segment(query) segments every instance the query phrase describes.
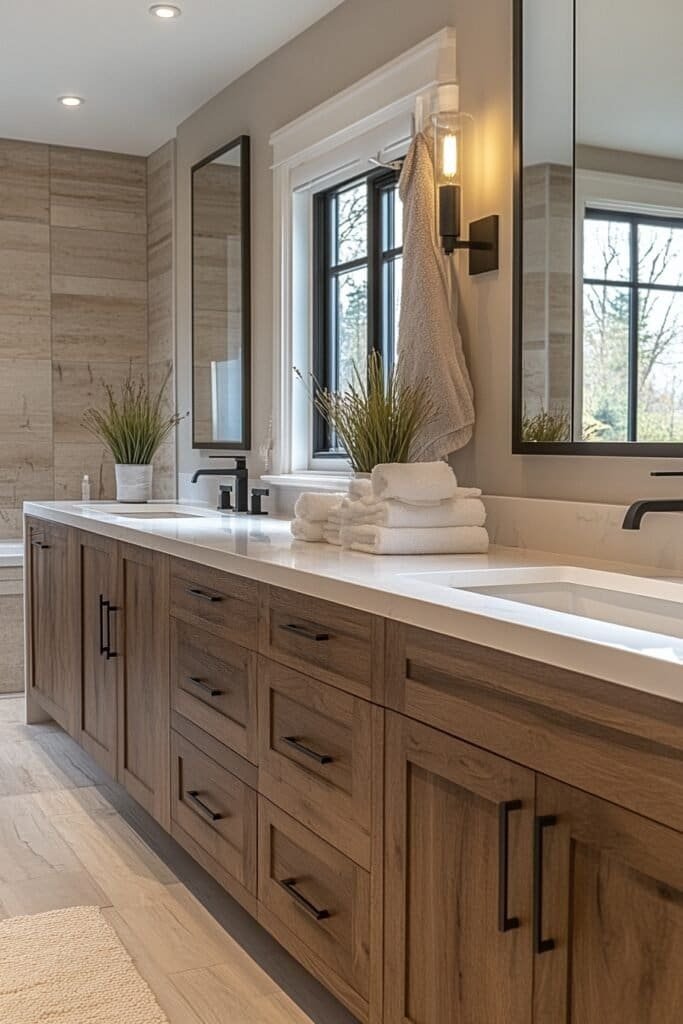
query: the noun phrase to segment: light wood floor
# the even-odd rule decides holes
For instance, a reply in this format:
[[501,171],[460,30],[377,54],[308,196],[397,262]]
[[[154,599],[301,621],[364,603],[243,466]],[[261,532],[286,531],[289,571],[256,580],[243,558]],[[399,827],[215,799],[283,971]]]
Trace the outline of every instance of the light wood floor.
[[109,781],[71,739],[54,725],[24,726],[22,699],[0,697],[0,919],[77,905],[100,905],[148,982],[172,1024],[350,1024],[352,1018],[235,904],[119,787]]

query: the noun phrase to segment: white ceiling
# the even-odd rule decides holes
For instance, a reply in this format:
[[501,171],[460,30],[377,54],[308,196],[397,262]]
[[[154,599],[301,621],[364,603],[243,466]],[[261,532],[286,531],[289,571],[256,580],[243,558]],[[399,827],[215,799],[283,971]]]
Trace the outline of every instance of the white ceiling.
[[581,0],[577,6],[577,137],[583,143],[634,152],[683,159],[683,60],[680,53],[683,40],[683,2],[677,0]]
[[[169,22],[149,15],[150,0],[0,0],[0,136],[147,155],[175,134],[177,125],[233,80],[337,6],[340,0],[174,0],[184,10],[181,17]],[[83,96],[87,102],[79,109],[66,109],[57,103],[58,96],[68,94]]]

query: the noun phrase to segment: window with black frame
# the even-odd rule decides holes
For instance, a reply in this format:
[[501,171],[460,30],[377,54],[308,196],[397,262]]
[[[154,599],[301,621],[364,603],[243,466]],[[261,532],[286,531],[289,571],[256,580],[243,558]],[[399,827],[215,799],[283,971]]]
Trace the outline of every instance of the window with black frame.
[[[381,354],[385,368],[392,367],[396,354],[402,273],[402,206],[398,193],[398,175],[383,170],[358,177],[316,195],[314,202],[314,305],[313,372],[318,383],[332,391],[343,391],[354,379],[354,366],[364,373],[369,355],[374,349]],[[344,454],[321,416],[314,411],[313,456],[339,456]]]
[[651,216],[639,213],[587,209],[584,224],[583,323],[581,410],[583,439],[598,438],[605,441],[676,442],[683,441],[683,218]]

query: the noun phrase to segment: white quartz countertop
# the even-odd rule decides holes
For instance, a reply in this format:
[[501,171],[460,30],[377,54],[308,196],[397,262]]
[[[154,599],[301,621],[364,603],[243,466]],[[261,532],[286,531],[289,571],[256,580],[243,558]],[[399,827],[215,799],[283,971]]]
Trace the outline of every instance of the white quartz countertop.
[[[456,572],[461,583],[469,572],[493,569],[567,565],[637,576],[663,577],[662,571],[611,563],[516,548],[492,547],[488,555],[375,556],[343,550],[324,544],[308,544],[292,540],[288,519],[220,514],[203,506],[154,503],[142,518],[126,518],[126,506],[73,502],[29,502],[24,505],[25,514],[89,531],[250,578],[548,664],[559,666],[683,703],[683,639],[501,599],[420,580],[420,574]],[[154,511],[184,513],[192,518],[155,518]],[[676,593],[679,583],[670,584]]]

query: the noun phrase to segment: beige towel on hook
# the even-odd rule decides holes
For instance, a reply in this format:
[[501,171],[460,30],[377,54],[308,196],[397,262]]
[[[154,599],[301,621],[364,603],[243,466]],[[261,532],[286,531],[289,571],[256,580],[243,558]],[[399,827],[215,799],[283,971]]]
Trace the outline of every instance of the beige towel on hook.
[[427,377],[431,385],[435,415],[419,434],[413,456],[420,461],[438,460],[467,444],[472,435],[475,417],[472,386],[452,305],[448,262],[438,250],[435,235],[434,169],[428,139],[421,132],[415,138],[406,157],[399,183],[399,193],[404,205],[404,263],[398,347],[398,373],[406,383],[415,384]]

